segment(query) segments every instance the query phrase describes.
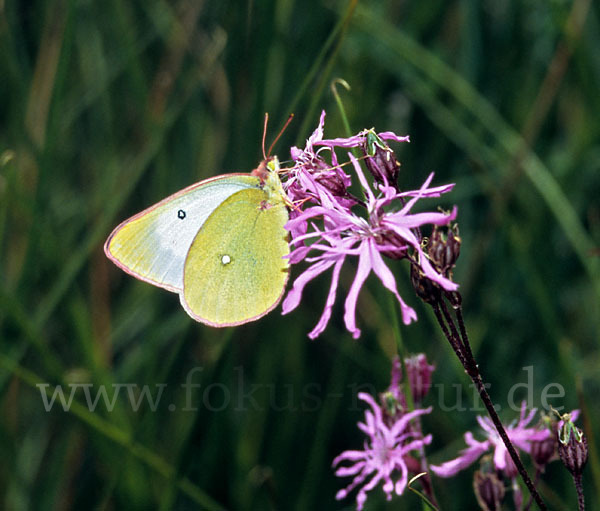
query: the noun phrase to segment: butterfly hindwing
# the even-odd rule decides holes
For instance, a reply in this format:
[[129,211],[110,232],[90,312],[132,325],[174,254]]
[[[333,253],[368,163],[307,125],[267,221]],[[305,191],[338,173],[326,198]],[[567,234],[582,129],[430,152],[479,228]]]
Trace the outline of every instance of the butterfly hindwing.
[[272,310],[280,300],[288,277],[288,261],[283,257],[289,253],[287,234],[284,226],[288,219],[288,213],[283,201],[268,202],[269,195],[263,190],[254,188],[240,191],[227,198],[205,221],[192,243],[185,261],[182,303],[187,312],[196,320],[215,326],[232,326],[257,319]]

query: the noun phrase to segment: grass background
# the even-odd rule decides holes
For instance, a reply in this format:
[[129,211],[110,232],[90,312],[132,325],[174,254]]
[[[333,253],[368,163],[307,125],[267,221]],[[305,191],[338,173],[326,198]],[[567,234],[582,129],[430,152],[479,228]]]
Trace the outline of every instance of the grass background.
[[[347,80],[352,90],[337,87],[354,131],[370,127],[411,135],[411,143],[398,147],[404,187],[418,186],[430,171],[436,171],[436,183],[458,183],[445,205],[458,204],[463,247],[456,274],[463,293],[467,325],[492,396],[508,422],[516,415],[507,407],[511,387],[529,381],[524,367],[531,366],[533,405],[540,406],[543,387],[556,382],[565,389],[565,398],[551,400],[552,405],[583,409],[582,424],[590,441],[590,461],[584,480],[589,509],[599,509],[600,469],[597,457],[600,289],[600,6],[588,0],[418,1],[240,1],[4,0],[0,2],[0,408],[0,508],[12,510],[29,509],[354,509],[354,501],[334,502],[334,494],[346,481],[334,477],[329,463],[337,453],[363,444],[355,424],[363,415],[354,395],[361,384],[379,392],[388,384],[395,312],[376,279],[370,280],[360,297],[358,313],[363,336],[356,342],[343,330],[341,303],[327,331],[314,343],[305,337],[320,315],[328,283],[326,277],[311,285],[301,307],[285,318],[276,311],[257,322],[234,329],[215,330],[195,323],[182,311],[176,296],[130,278],[105,259],[101,245],[118,222],[191,183],[227,171],[252,169],[260,159],[263,113],[271,113],[270,139],[292,110],[297,117],[275,149],[282,159],[315,128],[320,110],[327,109],[326,137],[345,136],[330,84],[338,77]],[[463,431],[476,429],[473,391],[431,316],[410,291],[405,265],[394,265],[402,295],[419,312],[419,323],[401,329],[407,351],[424,351],[437,366],[434,391],[427,400],[435,408],[423,426],[435,435],[429,461],[442,462],[463,446]],[[44,409],[38,383],[111,385],[122,383],[165,387],[155,412],[144,404],[135,412],[123,392],[111,412],[101,404],[90,412],[80,390],[69,412]],[[450,480],[433,479],[443,510],[477,509],[471,485],[473,468]],[[568,473],[557,462],[549,467],[540,488],[552,509],[574,509],[574,492]],[[380,489],[369,498],[367,509],[420,509],[419,500],[410,493],[387,504]],[[181,386],[188,377],[200,386],[188,397]],[[341,277],[343,290],[352,282],[352,268]]]

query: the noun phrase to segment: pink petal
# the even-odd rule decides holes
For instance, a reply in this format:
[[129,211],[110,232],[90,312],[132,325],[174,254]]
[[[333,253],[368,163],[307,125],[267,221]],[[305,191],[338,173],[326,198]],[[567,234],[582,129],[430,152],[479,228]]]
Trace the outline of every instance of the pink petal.
[[448,184],[424,189],[407,191],[399,194],[400,197],[408,197],[431,198],[440,197],[441,195],[452,191],[455,186],[455,183]]
[[333,306],[335,302],[337,288],[339,280],[340,271],[345,259],[343,255],[339,260],[335,262],[330,287],[323,312],[316,326],[308,335],[309,338],[314,339],[323,332],[331,316]]
[[358,398],[364,401],[370,405],[375,415],[378,426],[379,424],[383,425],[382,415],[380,406],[370,394],[363,392],[358,392]]
[[431,465],[430,467],[434,473],[440,477],[451,477],[460,471],[466,468],[476,461],[481,455],[489,449],[489,442],[476,443],[467,448],[462,450],[457,458],[444,463],[441,465]]
[[537,412],[537,408],[532,408],[527,416],[525,416],[526,409],[527,403],[526,401],[523,401],[521,411],[520,419],[518,425],[519,429],[520,428],[527,426],[531,421],[534,417]]
[[358,295],[363,285],[371,270],[371,262],[369,256],[368,244],[363,241],[360,246],[360,251],[358,267],[354,280],[348,293],[345,303],[344,321],[347,329],[355,339],[360,337],[361,331],[356,326],[356,321],[355,314]]
[[402,209],[398,212],[405,215],[412,209],[413,205],[417,202],[419,198],[423,197],[423,193],[425,193],[428,187],[434,176],[434,173],[431,173],[421,187],[417,190],[413,192],[413,196],[402,208]]
[[497,469],[502,470],[506,468],[507,462],[506,457],[507,459],[508,452],[506,448],[503,443],[499,442],[495,446],[493,458],[494,464]]
[[445,225],[455,220],[457,211],[455,206],[450,214],[438,212],[428,212],[412,214],[389,213],[384,216],[384,224],[391,224],[411,229],[422,226],[426,224]]
[[396,468],[400,469],[401,473],[401,477],[396,483],[395,487],[395,491],[397,495],[402,495],[407,485],[408,471],[405,463],[401,462],[403,463],[398,463]]
[[495,438],[498,436],[497,432],[494,425],[489,417],[476,416],[476,419],[483,430],[484,430],[488,437]]
[[364,140],[364,136],[356,135],[351,137],[345,138],[338,138],[332,139],[322,140],[315,144],[321,146],[347,148],[357,147],[361,145]]
[[322,261],[321,263],[317,263],[311,266],[300,275],[295,280],[291,290],[288,293],[282,305],[282,314],[287,314],[296,308],[301,301],[303,290],[306,284],[329,268],[334,264],[334,261]]
[[405,303],[399,294],[395,283],[395,279],[392,273],[384,262],[380,254],[375,245],[375,241],[372,239],[367,240],[371,262],[371,264],[374,272],[379,278],[383,285],[394,294],[400,305],[404,324],[410,324],[412,321],[417,319],[416,311]]
[[373,203],[375,200],[373,193],[370,186],[367,181],[358,162],[352,153],[348,153],[349,158],[352,163],[364,192],[365,192],[369,204]]
[[447,291],[455,291],[459,286],[455,283],[445,277],[441,275],[434,269],[425,255],[421,253],[422,255],[419,260],[420,266],[423,273],[427,278],[437,283]]
[[433,407],[429,407],[426,409],[417,409],[402,416],[399,420],[395,422],[391,429],[393,435],[396,436],[407,427],[408,423],[416,417],[422,415],[431,413]]
[[369,475],[370,471],[364,470],[358,474],[348,486],[344,489],[338,491],[336,495],[336,500],[340,500],[346,497],[355,487],[363,482],[368,475]]
[[[365,466],[367,462],[361,461],[347,467],[340,467],[335,471],[335,475],[339,477],[344,477],[353,476],[359,473]],[[364,458],[364,451],[363,456]]]
[[335,466],[341,462],[347,460],[351,461],[358,460],[364,460],[365,456],[365,451],[348,450],[343,452],[334,459],[331,466]]
[[408,135],[406,136],[399,136],[394,133],[390,131],[385,131],[387,132],[382,132],[377,134],[381,139],[386,140],[392,140],[398,142],[410,142],[410,139]]

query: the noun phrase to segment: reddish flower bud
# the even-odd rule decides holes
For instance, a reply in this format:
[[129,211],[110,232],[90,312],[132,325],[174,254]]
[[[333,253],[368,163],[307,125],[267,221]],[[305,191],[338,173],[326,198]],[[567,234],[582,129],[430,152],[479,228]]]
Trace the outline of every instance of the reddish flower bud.
[[420,403],[430,390],[431,386],[431,375],[436,366],[428,364],[425,354],[421,353],[405,359],[405,364],[408,380],[413,398],[415,403]]
[[330,191],[334,196],[347,198],[349,195],[347,189],[347,185],[339,175],[333,172],[323,173],[319,174],[315,177],[315,181],[322,185],[322,186]]
[[558,434],[558,453],[562,462],[569,471],[574,477],[581,476],[588,458],[588,451],[587,440],[582,430],[575,426],[572,422],[570,414],[565,414],[559,423]]
[[530,454],[538,470],[543,471],[546,465],[553,460],[558,459],[557,444],[557,438],[558,422],[548,415],[542,415],[539,426],[541,431],[545,429],[550,433],[548,437],[538,440],[533,440],[531,443],[531,449]]
[[461,239],[458,234],[458,227],[456,223],[452,227],[448,227],[448,232],[444,235],[444,230],[438,226],[434,226],[428,245],[428,253],[437,270],[443,275],[451,278],[451,272],[455,265],[460,253]]
[[397,160],[393,151],[384,140],[382,140],[373,129],[364,131],[365,139],[364,144],[362,148],[365,155],[365,163],[368,169],[378,183],[386,183],[395,186],[398,174],[400,168],[400,164]]
[[388,231],[382,233],[380,237],[380,242],[387,244],[390,248],[385,250],[381,250],[382,254],[391,259],[397,260],[405,258],[407,255],[407,247],[406,240],[392,231]]
[[531,456],[538,469],[542,470],[548,463],[556,458],[557,454],[557,443],[556,436],[553,435],[544,440],[538,441],[533,441],[531,444]]
[[477,470],[474,475],[473,485],[478,504],[483,511],[497,511],[501,509],[501,504],[504,498],[505,492],[504,484],[494,472],[485,473]]
[[433,281],[424,275],[417,264],[411,264],[410,271],[410,275],[412,284],[417,296],[427,303],[437,303],[441,298],[441,291],[439,286]]

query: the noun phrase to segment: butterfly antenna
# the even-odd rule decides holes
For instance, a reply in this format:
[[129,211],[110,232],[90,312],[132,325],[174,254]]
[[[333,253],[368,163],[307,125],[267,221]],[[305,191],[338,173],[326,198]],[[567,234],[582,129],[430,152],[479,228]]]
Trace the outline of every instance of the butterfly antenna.
[[[275,139],[271,144],[267,153],[269,157],[274,146],[280,138],[286,129],[293,119],[294,115],[295,114],[291,113],[288,118],[281,130]],[[263,138],[263,153],[264,151],[264,136]],[[266,129],[266,123],[265,125],[265,131]]]
[[[263,159],[267,161],[267,156],[265,153],[265,142],[269,115],[268,117],[268,112],[265,113],[264,124],[262,142]],[[270,148],[269,151],[270,153]]]

